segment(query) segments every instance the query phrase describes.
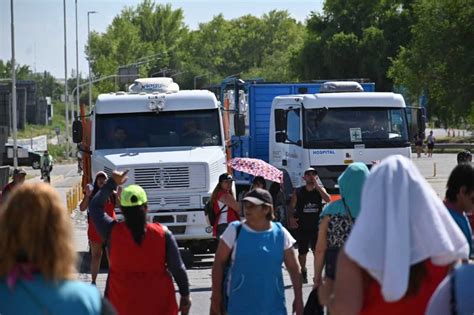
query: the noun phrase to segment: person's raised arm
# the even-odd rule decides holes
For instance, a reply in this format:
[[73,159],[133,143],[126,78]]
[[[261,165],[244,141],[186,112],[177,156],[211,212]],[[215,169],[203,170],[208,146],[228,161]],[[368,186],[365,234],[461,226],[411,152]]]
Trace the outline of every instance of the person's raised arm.
[[302,294],[302,281],[300,271],[300,267],[296,257],[295,251],[292,247],[285,250],[284,255],[284,263],[290,276],[294,292],[293,311],[292,313],[296,313],[296,315],[303,315],[304,306]]
[[240,207],[240,203],[234,198],[232,194],[228,193],[225,194],[224,193],[220,199],[220,201],[221,201],[229,207],[237,211],[237,214],[239,214]]
[[331,201],[330,195],[327,192],[324,187],[325,186],[319,185],[317,182],[316,184],[316,188],[324,201],[328,203]]
[[92,191],[89,186],[90,185],[86,185],[85,192],[85,193],[84,197],[79,206],[79,210],[82,212],[86,210],[88,208],[90,200],[92,193]]
[[128,171],[122,172],[114,171],[111,178],[107,181],[105,185],[99,190],[90,202],[89,207],[89,213],[92,220],[96,229],[103,240],[107,240],[109,236],[111,229],[115,223],[115,220],[108,215],[104,210],[105,204],[107,200],[113,192],[116,189],[117,185],[121,185],[125,183],[127,179],[127,175]]

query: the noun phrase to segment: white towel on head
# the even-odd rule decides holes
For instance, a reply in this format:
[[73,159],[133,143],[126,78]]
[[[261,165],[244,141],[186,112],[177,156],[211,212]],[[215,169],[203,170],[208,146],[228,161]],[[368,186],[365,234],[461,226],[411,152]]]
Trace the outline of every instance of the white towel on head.
[[468,258],[469,248],[466,239],[442,202],[412,162],[403,156],[391,156],[375,167],[367,179],[362,192],[361,211],[359,216],[345,246],[345,251],[354,261],[365,269],[379,282],[385,300],[389,302],[400,300],[406,293],[408,287],[410,266],[429,258],[435,265],[446,265],[460,259]]

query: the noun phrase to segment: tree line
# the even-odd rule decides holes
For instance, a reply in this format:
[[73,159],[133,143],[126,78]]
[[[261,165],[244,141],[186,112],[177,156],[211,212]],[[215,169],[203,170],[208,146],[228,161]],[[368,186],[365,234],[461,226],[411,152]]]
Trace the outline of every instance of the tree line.
[[[362,78],[376,83],[377,91],[400,91],[411,104],[419,104],[421,95],[427,100],[429,117],[435,117],[446,125],[474,122],[474,18],[474,0],[325,0],[322,12],[315,12],[308,8],[308,19],[302,23],[293,19],[287,11],[273,10],[259,17],[248,15],[233,19],[227,19],[221,14],[191,31],[185,23],[183,10],[167,4],[157,4],[150,0],[144,0],[139,5],[124,8],[113,20],[104,33],[93,32],[89,43],[85,50],[91,62],[94,78],[117,74],[119,66],[134,64],[147,56],[155,56],[139,66],[140,76],[171,76],[184,88],[202,87],[218,83],[227,76],[234,75],[244,79],[262,78],[271,82],[310,81],[315,80]],[[115,80],[105,80],[94,85],[94,94],[125,88],[116,86]]]

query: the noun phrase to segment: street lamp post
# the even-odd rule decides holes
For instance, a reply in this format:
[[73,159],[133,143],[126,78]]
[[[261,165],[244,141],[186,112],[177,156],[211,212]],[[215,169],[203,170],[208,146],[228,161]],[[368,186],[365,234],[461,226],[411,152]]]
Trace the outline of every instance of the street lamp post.
[[16,84],[16,75],[15,54],[14,19],[14,7],[13,0],[11,0],[11,45],[12,55],[11,59],[12,75],[12,114],[13,148],[13,154],[14,168],[18,168],[17,140],[17,107]]
[[[76,103],[78,109],[80,100],[79,99],[80,95],[79,86],[80,82],[79,73],[79,59],[78,38],[78,0],[75,0],[75,24],[76,30],[75,28],[76,34],[76,90],[77,88],[76,95]],[[71,119],[73,119],[74,107],[75,106],[71,106]]]
[[65,108],[66,128],[65,132],[66,136],[66,155],[68,159],[69,157],[69,122],[68,101],[68,85],[67,64],[67,37],[66,16],[66,0],[63,0],[63,4],[64,24],[64,50],[65,82]]
[[87,12],[88,28],[88,60],[89,80],[89,106],[93,105],[92,104],[92,91],[91,72],[91,66],[90,62],[91,56],[91,51],[90,44],[91,46],[90,37],[90,15],[92,14],[99,13],[96,11],[89,11]]

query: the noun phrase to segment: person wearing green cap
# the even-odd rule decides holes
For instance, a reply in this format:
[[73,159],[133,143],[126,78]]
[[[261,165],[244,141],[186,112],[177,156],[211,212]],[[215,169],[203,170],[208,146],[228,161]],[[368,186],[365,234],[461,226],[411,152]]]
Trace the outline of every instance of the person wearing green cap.
[[[98,232],[108,245],[110,266],[105,295],[121,315],[136,314],[155,314],[159,309],[159,314],[174,315],[181,311],[181,314],[188,314],[191,304],[187,274],[175,240],[171,232],[164,226],[158,223],[147,223],[146,218],[148,207],[147,193],[139,185],[130,185],[124,188],[120,196],[120,207],[125,220],[121,222],[115,221],[102,210],[109,195],[116,187],[124,184],[127,180],[127,171],[123,172],[114,171],[112,176],[91,201],[89,207],[92,220]],[[170,273],[178,285],[181,298],[179,308],[176,302],[175,292]]]

